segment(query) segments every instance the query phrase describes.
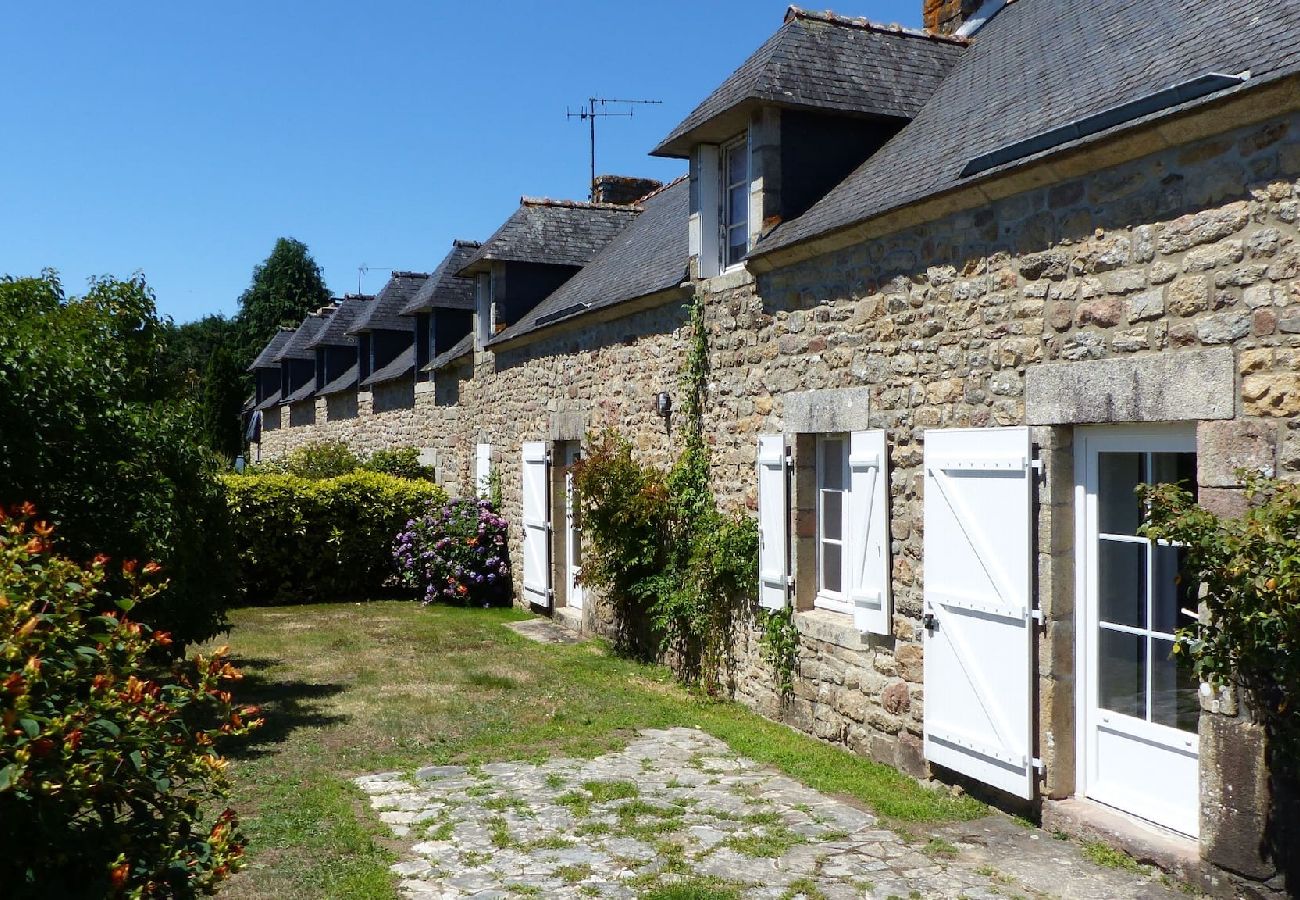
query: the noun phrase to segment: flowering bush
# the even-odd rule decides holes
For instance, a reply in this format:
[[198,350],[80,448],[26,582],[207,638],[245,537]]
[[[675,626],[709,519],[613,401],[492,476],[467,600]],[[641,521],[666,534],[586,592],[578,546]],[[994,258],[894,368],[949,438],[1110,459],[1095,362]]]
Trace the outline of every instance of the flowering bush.
[[405,584],[422,592],[424,604],[440,601],[460,605],[507,605],[511,597],[506,520],[496,513],[490,501],[483,499],[455,499],[421,517],[407,522],[407,527],[396,536],[394,555]]
[[[220,650],[159,672],[152,662],[173,638],[128,618],[138,603],[150,600],[163,586],[151,581],[159,567],[127,561],[110,574],[107,558],[99,555],[87,568],[51,552],[52,527],[32,520],[34,510],[27,503],[11,516],[0,509],[0,847],[0,892],[9,897],[187,896],[211,889],[237,865],[245,843],[229,808],[207,824],[212,804],[226,795],[225,761],[213,747],[218,737],[244,734],[261,724],[255,708],[237,708],[222,683],[241,677]],[[123,597],[109,597],[103,587],[109,575],[129,586]]]

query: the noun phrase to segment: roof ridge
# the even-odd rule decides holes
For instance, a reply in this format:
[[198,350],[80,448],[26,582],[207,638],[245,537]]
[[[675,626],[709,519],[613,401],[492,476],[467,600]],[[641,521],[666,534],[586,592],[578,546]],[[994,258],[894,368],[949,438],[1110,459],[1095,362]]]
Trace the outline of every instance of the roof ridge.
[[685,180],[689,177],[689,173],[684,173],[671,181],[663,184],[633,201],[633,206],[640,206],[674,186]]
[[390,277],[395,278],[425,278],[429,277],[430,273],[426,272],[403,270],[395,270],[391,272]]
[[603,202],[564,200],[524,195],[520,199],[521,206],[539,206],[561,208],[605,210],[640,210],[633,204],[619,204]]
[[460,239],[453,239],[453,247],[462,248],[478,248],[482,246],[481,242],[476,240]]
[[807,10],[795,5],[789,5],[783,21],[787,24],[796,19],[806,19],[835,25],[858,28],[884,34],[890,34],[927,39],[942,43],[968,47],[971,42],[969,38],[952,35],[945,35],[920,29],[909,28],[895,23],[887,24],[875,22],[863,17],[853,17],[841,15],[830,10],[822,11]]

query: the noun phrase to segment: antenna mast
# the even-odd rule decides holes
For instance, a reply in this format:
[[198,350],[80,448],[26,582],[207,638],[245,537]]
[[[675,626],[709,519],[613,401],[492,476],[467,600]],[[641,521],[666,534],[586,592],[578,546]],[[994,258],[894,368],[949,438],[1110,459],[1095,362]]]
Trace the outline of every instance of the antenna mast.
[[[576,112],[566,108],[566,118],[588,121],[590,148],[590,188],[589,199],[595,201],[596,161],[596,118],[617,117],[632,117],[635,105],[653,105],[662,104],[662,100],[638,99],[625,99],[594,97],[589,97],[585,109],[581,108]],[[611,104],[626,106],[626,111],[610,111],[606,108]],[[601,111],[596,111],[599,104]]]

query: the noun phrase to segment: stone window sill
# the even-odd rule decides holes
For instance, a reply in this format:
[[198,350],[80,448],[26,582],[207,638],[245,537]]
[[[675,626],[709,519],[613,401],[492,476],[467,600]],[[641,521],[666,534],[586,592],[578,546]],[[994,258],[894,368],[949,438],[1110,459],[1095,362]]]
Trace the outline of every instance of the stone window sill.
[[865,651],[868,647],[867,637],[854,626],[853,617],[849,614],[819,609],[796,611],[794,618],[794,622],[800,636],[854,651]]
[[702,286],[707,293],[716,293],[755,283],[755,276],[745,266],[739,265],[716,275],[702,279]]
[[435,384],[431,382],[416,382],[414,388],[415,394],[433,393],[435,390]]

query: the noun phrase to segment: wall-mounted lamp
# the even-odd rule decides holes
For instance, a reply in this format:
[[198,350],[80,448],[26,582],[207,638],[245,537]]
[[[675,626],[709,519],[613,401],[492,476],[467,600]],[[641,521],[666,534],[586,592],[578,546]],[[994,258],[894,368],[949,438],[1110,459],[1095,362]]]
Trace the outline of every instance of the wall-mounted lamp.
[[671,415],[672,409],[672,400],[671,395],[667,392],[658,392],[656,399],[656,410],[659,416],[666,419]]

